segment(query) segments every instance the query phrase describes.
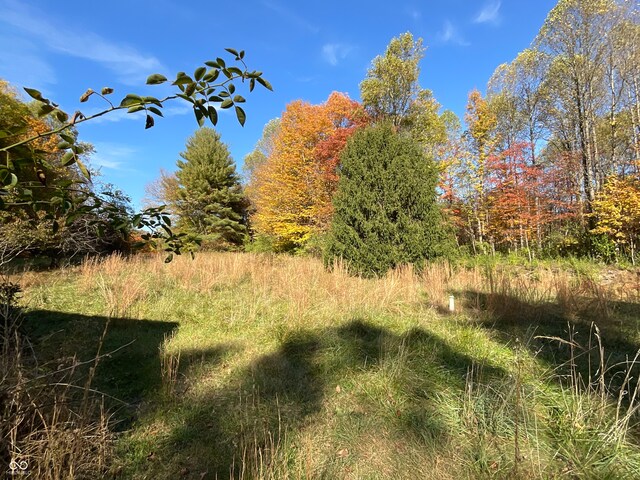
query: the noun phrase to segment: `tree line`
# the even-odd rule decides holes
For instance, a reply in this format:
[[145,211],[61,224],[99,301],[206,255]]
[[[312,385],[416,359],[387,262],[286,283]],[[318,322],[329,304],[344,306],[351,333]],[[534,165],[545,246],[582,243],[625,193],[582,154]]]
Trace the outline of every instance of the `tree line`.
[[214,129],[201,128],[188,141],[174,174],[165,172],[147,188],[150,207],[166,206],[167,219],[196,247],[321,253],[329,264],[338,259],[347,260],[357,273],[377,274],[402,263],[420,264],[426,259],[458,252],[473,254],[516,252],[528,256],[589,255],[611,261],[626,258],[634,262],[640,230],[640,186],[638,175],[640,152],[639,50],[640,30],[637,7],[628,0],[562,0],[551,10],[534,41],[510,63],[499,66],[489,80],[484,96],[478,89],[470,91],[463,120],[441,106],[430,91],[420,86],[420,64],[425,52],[422,40],[407,32],[391,40],[384,53],[375,58],[360,86],[360,102],[334,91],[324,103],[314,105],[299,99],[288,104],[280,117],[269,122],[254,150],[244,160],[244,183],[226,147]]
[[[360,87],[361,103],[335,91],[324,103],[315,105],[299,100],[289,103],[280,117],[269,122],[254,150],[245,157],[245,189],[244,212],[234,215],[249,237],[235,237],[236,245],[247,242],[251,249],[323,253],[329,262],[339,257],[360,265],[359,255],[370,258],[355,271],[377,273],[401,263],[419,263],[425,259],[449,253],[490,254],[515,251],[530,258],[543,256],[588,255],[610,261],[626,258],[634,262],[640,230],[640,189],[639,14],[633,2],[622,0],[560,0],[548,15],[534,42],[511,62],[498,67],[488,82],[485,96],[477,88],[469,93],[464,119],[441,107],[430,90],[420,87],[420,63],[424,54],[423,42],[408,32],[392,39],[384,53],[374,59]],[[175,176],[166,174],[158,181],[183,196],[190,187],[181,179],[183,164]],[[185,215],[178,200],[172,209],[180,217]]]

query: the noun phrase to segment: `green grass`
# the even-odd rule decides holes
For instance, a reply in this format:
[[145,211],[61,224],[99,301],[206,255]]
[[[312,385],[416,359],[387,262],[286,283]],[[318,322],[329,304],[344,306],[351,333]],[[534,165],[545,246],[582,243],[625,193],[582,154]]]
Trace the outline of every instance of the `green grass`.
[[[618,396],[626,365],[615,365],[634,354],[640,345],[640,307],[633,296],[603,300],[598,286],[580,287],[574,271],[561,278],[548,271],[533,272],[520,284],[521,267],[497,265],[451,269],[436,266],[421,279],[405,272],[379,280],[352,279],[339,271],[328,273],[312,259],[241,254],[211,254],[163,265],[160,259],[117,260],[33,281],[24,296],[28,312],[24,325],[42,362],[75,355],[85,361],[95,355],[105,324],[109,322],[102,353],[118,350],[101,360],[93,387],[107,394],[118,434],[112,470],[123,478],[355,478],[371,479],[408,478],[638,478],[640,458],[636,412],[627,416],[631,395]],[[602,378],[607,388],[599,390],[597,348],[585,352],[544,336],[598,346],[590,321],[597,319],[609,369]],[[576,293],[566,298],[551,291],[568,277]],[[458,299],[459,310],[452,315],[443,308],[451,291]],[[490,289],[488,275],[500,276]],[[632,393],[635,382],[625,388]]]

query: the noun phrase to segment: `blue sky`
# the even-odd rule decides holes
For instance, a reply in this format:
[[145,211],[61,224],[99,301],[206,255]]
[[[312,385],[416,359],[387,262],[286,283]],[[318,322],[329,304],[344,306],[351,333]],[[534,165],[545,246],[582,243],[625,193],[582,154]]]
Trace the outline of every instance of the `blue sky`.
[[[443,107],[463,116],[467,93],[474,88],[484,90],[487,80],[498,65],[511,60],[532,41],[556,0],[440,0],[352,1],[294,2],[290,0],[253,0],[220,2],[164,0],[113,0],[106,2],[33,0],[0,0],[0,76],[16,86],[37,88],[68,112],[80,109],[86,114],[97,112],[106,106],[95,98],[83,105],[77,101],[86,88],[113,87],[118,102],[127,92],[159,96],[169,93],[167,86],[144,86],[147,75],[160,72],[171,78],[179,70],[191,72],[204,61],[222,56],[224,47],[244,49],[249,68],[261,70],[274,87],[274,93],[258,88],[247,96],[245,128],[241,127],[230,112],[222,114],[217,128],[239,166],[260,137],[265,122],[279,116],[289,102],[298,98],[320,104],[333,91],[345,92],[359,101],[359,87],[373,58],[383,52],[391,38],[407,31],[423,39],[428,51],[421,65],[421,86],[432,90]],[[114,183],[132,197],[135,206],[139,205],[146,184],[158,176],[160,168],[172,171],[188,137],[198,128],[192,114],[183,103],[166,104],[164,119],[159,119],[154,128],[144,131],[144,120],[134,115],[110,114],[80,127],[80,138],[97,147],[91,164],[102,172],[102,181]]]

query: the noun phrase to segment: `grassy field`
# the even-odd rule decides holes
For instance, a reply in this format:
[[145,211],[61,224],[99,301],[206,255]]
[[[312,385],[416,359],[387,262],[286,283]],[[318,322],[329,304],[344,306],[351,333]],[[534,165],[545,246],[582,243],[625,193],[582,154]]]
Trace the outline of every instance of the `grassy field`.
[[[23,324],[41,364],[74,365],[79,381],[92,375],[92,389],[106,394],[103,418],[108,415],[113,430],[105,462],[108,478],[161,479],[269,478],[278,479],[551,478],[640,479],[640,431],[638,427],[638,366],[633,362],[640,343],[640,275],[635,271],[553,265],[532,267],[494,264],[456,266],[435,263],[419,274],[405,268],[376,281],[349,277],[339,265],[328,273],[317,259],[228,253],[202,254],[164,264],[161,257],[110,258],[65,271],[23,274],[18,278],[25,290],[21,303],[28,309]],[[455,298],[455,312],[449,312],[449,295]],[[100,353],[98,365],[90,360]]]

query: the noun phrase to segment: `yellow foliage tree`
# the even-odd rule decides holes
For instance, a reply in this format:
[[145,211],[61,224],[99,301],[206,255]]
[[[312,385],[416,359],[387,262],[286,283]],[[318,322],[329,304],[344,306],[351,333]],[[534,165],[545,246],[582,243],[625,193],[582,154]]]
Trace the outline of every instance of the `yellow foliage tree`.
[[596,221],[596,227],[590,231],[594,234],[605,235],[614,242],[619,249],[624,250],[628,248],[632,263],[635,264],[635,252],[640,232],[640,181],[633,178],[626,178],[612,177],[606,183],[593,202],[593,215]]
[[256,210],[252,218],[252,226],[256,232],[273,238],[277,249],[301,248],[316,234],[326,227],[326,213],[331,200],[332,192],[327,192],[328,185],[327,178],[332,172],[327,170],[327,155],[319,155],[317,149],[339,131],[353,128],[357,120],[365,116],[360,105],[343,94],[334,92],[324,104],[315,105],[299,100],[290,103],[283,112],[270,156],[258,169],[252,189]]

